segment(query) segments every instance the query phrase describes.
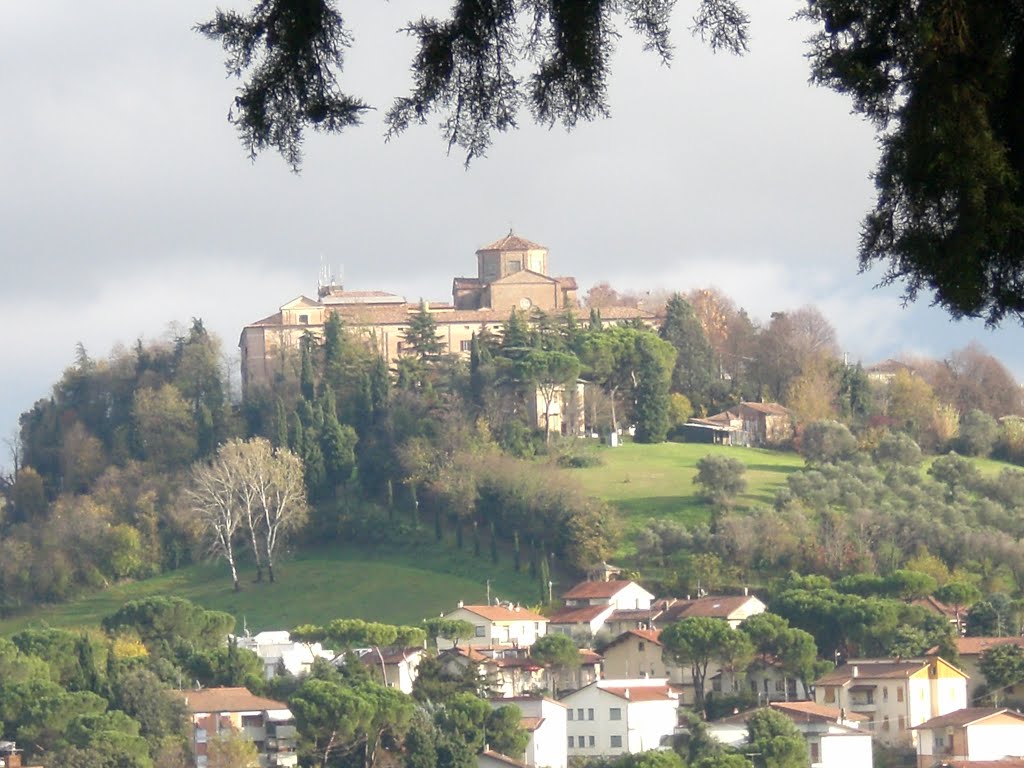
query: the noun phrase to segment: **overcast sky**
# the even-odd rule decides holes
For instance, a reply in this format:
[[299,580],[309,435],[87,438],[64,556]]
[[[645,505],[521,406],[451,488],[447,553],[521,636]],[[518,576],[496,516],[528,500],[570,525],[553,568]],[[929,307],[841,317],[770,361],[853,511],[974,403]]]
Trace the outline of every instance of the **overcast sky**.
[[240,329],[301,293],[314,295],[321,259],[342,270],[346,288],[390,290],[412,298],[449,299],[452,276],[475,274],[474,250],[513,229],[549,248],[551,272],[576,276],[583,290],[601,280],[628,289],[719,287],[758,320],[773,312],[816,303],[836,326],[843,350],[866,364],[904,353],[942,356],[977,339],[1024,380],[1024,332],[1016,325],[990,333],[979,323],[955,323],[925,302],[903,309],[897,288],[874,290],[878,272],[858,276],[855,253],[860,221],[872,201],[871,173],[877,156],[872,128],[850,113],[847,99],[807,83],[806,26],[790,20],[800,1],[747,2],[753,15],[751,52],[743,58],[711,54],[686,33],[696,0],[679,0],[675,29],[676,58],[668,69],[627,36],[619,44],[610,96],[612,118],[566,132],[531,126],[497,138],[488,156],[466,170],[430,124],[385,144],[382,117],[392,97],[408,90],[412,42],[395,32],[406,20],[446,8],[433,0],[340,3],[356,38],[343,75],[349,90],[379,108],[359,127],[340,137],[310,137],[303,174],[296,175],[273,153],[250,162],[225,118],[236,83],[224,77],[220,48],[190,30],[212,12],[215,0],[145,3],[134,0],[0,0],[0,96],[3,106],[0,122],[0,345],[0,437],[12,434],[19,414],[47,394],[81,341],[93,356],[105,356],[115,344],[163,336],[169,324],[200,316],[234,354]]

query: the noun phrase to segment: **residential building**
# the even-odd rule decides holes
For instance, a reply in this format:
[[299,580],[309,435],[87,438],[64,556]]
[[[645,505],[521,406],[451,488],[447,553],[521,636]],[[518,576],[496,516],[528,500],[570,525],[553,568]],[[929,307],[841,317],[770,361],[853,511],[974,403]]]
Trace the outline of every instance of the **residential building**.
[[361,649],[357,651],[362,662],[371,669],[375,678],[382,676],[389,687],[394,687],[406,694],[411,694],[417,675],[417,669],[425,654],[425,650],[421,647],[401,648],[384,648],[375,647],[368,649]]
[[285,703],[254,695],[242,687],[224,687],[177,692],[184,700],[191,722],[190,740],[196,768],[206,768],[208,739],[218,733],[233,732],[240,734],[254,743],[259,754],[261,768],[292,768],[297,765],[296,742],[296,731],[293,717]]
[[[771,705],[774,710],[788,717],[807,742],[809,762],[813,768],[873,768],[872,735],[860,728],[868,720],[866,716],[842,711],[838,708],[819,705],[811,701],[782,703],[778,702]],[[717,740],[729,746],[742,750],[748,739],[747,719],[758,709],[753,709],[724,718],[708,724],[708,733]]]
[[614,679],[606,678],[576,691],[561,699],[567,708],[567,743],[569,756],[588,757],[640,752],[660,747],[674,734],[678,720],[679,696],[666,679]]
[[[240,336],[242,395],[254,389],[270,386],[279,377],[292,375],[293,359],[304,335],[322,338],[326,320],[331,313],[339,316],[349,329],[364,337],[391,365],[406,352],[404,334],[411,315],[420,312],[421,302],[409,302],[402,296],[378,290],[350,291],[323,275],[315,299],[302,295],[282,305],[278,312],[246,326]],[[476,251],[477,277],[455,277],[452,284],[452,302],[423,302],[435,321],[446,352],[468,357],[473,335],[485,330],[499,335],[513,309],[532,313],[535,309],[550,315],[578,309],[576,280],[571,277],[553,277],[548,275],[548,249],[511,233]],[[612,307],[600,310],[603,323],[612,324],[637,320],[652,325],[658,320],[654,314],[638,308]]]
[[654,595],[632,581],[618,580],[596,580],[579,583],[563,595],[564,607],[549,618],[549,632],[569,635],[580,641],[586,641],[603,631],[611,632],[611,628],[607,626],[617,612],[649,612]]
[[530,735],[523,759],[526,764],[534,768],[566,768],[568,755],[567,744],[567,712],[566,705],[551,698],[539,696],[517,696],[490,699],[491,707],[498,708],[511,704],[519,707],[522,713],[522,726]]
[[924,659],[852,659],[815,682],[815,699],[817,703],[868,716],[867,728],[880,742],[889,746],[916,747],[917,735],[914,727],[938,716],[964,708],[967,704],[967,675],[937,656]]
[[736,406],[706,418],[691,418],[683,430],[687,438],[699,442],[704,442],[757,447],[764,446],[776,446],[791,440],[795,434],[795,422],[793,414],[786,408],[777,403],[741,402]]
[[295,676],[301,676],[308,673],[314,661],[318,658],[330,661],[336,657],[335,651],[323,649],[321,643],[305,643],[291,641],[289,631],[264,631],[252,636],[248,635],[233,637],[239,648],[252,651],[260,658],[264,666],[264,677],[269,680],[275,676],[282,669]]
[[[458,641],[462,645],[478,646],[513,645],[519,647],[527,647],[547,632],[548,618],[522,608],[517,604],[485,605],[465,605],[460,601],[456,610],[446,614],[444,618],[467,621],[475,627],[472,637]],[[450,648],[456,644],[444,638],[437,638],[438,651]]]
[[658,625],[663,627],[669,623],[692,617],[720,618],[728,622],[731,627],[736,628],[745,619],[753,615],[763,613],[767,607],[756,596],[746,595],[710,595],[692,599],[669,599],[655,602],[655,608],[663,607],[656,620]]
[[602,655],[591,649],[579,649],[579,664],[574,667],[555,670],[555,688],[560,693],[576,690],[592,683],[605,675],[603,667],[604,660]]
[[488,646],[457,646],[442,651],[438,657],[446,673],[452,675],[462,674],[467,668],[475,667],[483,685],[494,697],[503,698],[516,697],[547,689],[548,683],[544,668],[530,657],[528,648],[505,645]]
[[918,734],[918,768],[930,768],[938,763],[957,762],[1001,761],[1010,758],[1024,759],[1024,715],[1004,708],[964,708],[931,719],[914,727]]
[[660,630],[630,630],[619,635],[604,650],[604,673],[611,678],[629,678],[646,677],[667,679],[671,682],[680,684],[684,682],[681,670],[678,666],[668,664],[662,656],[663,647],[659,639]]
[[[960,669],[968,676],[967,694],[968,704],[977,704],[983,690],[986,686],[986,680],[980,666],[980,661],[983,654],[990,649],[1004,645],[1015,645],[1024,649],[1024,637],[1016,636],[1012,637],[959,637],[955,640],[959,658]],[[1003,698],[1013,700],[1024,700],[1024,681],[1001,691]],[[928,655],[938,655],[939,650],[937,646],[930,650]]]

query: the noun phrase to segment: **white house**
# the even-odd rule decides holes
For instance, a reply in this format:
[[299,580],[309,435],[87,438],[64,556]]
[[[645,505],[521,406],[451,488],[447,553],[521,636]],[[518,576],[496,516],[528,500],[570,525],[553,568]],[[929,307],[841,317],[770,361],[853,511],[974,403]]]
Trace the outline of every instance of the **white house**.
[[[479,646],[487,646],[508,644],[520,647],[528,647],[538,638],[546,634],[548,621],[545,617],[527,610],[516,604],[488,605],[466,605],[460,602],[457,609],[444,616],[449,619],[466,621],[474,626],[474,635],[467,639],[459,641],[462,645]],[[437,642],[439,652],[455,646],[452,641],[438,637]]]
[[[958,653],[960,669],[969,677],[967,688],[968,702],[977,703],[980,690],[987,682],[980,666],[981,657],[990,649],[1005,645],[1015,645],[1024,649],[1024,637],[1018,636],[1006,637],[957,637],[955,641]],[[1001,693],[1005,700],[1024,698],[1024,680],[1003,689]],[[938,655],[939,647],[929,650],[928,655]]]
[[649,614],[654,595],[632,581],[614,580],[610,581],[586,581],[576,585],[563,595],[564,607],[550,618],[549,631],[562,633],[583,640],[589,639],[605,628],[615,612]]
[[382,648],[374,647],[367,649],[357,649],[360,660],[371,669],[375,678],[382,675],[387,685],[398,689],[406,694],[411,694],[417,675],[418,667],[425,655],[425,651],[422,647],[400,648]]
[[506,645],[488,646],[453,647],[439,653],[438,658],[447,674],[457,675],[474,665],[483,686],[495,696],[501,698],[517,697],[536,690],[544,690],[547,686],[544,668],[530,657],[528,649]]
[[914,727],[918,734],[918,768],[929,768],[938,763],[957,762],[1000,761],[1010,758],[1024,758],[1024,715],[1004,708],[966,708],[936,717]]
[[815,682],[815,702],[869,716],[869,729],[881,743],[891,746],[916,747],[918,734],[913,728],[931,719],[967,707],[966,674],[939,657],[924,659],[852,659]]
[[[872,735],[860,728],[868,721],[866,716],[848,713],[834,707],[827,707],[810,702],[778,702],[771,705],[774,710],[788,717],[807,742],[809,762],[813,768],[873,768]],[[758,709],[754,709],[718,720],[707,725],[708,734],[725,745],[742,750],[748,739],[747,720]]]
[[548,697],[518,696],[507,698],[497,698],[489,700],[493,708],[498,708],[511,704],[519,707],[522,713],[522,726],[530,735],[523,760],[526,764],[535,768],[567,768],[567,712],[566,705]]
[[569,694],[561,700],[567,706],[567,744],[569,756],[588,757],[640,752],[658,748],[675,732],[678,720],[678,696],[665,679],[603,679]]
[[247,635],[234,637],[238,648],[252,651],[263,661],[265,678],[269,680],[278,674],[278,669],[283,668],[292,675],[301,676],[308,673],[314,661],[319,658],[329,661],[336,657],[335,651],[323,649],[320,643],[307,643],[295,642],[290,639],[290,632],[283,631],[264,631],[252,636]]
[[616,580],[612,581],[586,581],[578,584],[562,595],[566,608],[602,605],[608,605],[617,610],[648,610],[655,596],[633,581]]

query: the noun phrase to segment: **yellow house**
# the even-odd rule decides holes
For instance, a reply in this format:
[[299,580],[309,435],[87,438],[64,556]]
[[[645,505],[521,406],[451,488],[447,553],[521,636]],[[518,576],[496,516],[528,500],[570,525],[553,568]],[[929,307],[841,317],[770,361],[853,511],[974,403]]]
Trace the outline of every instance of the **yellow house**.
[[889,746],[916,747],[919,734],[914,728],[931,719],[965,708],[967,704],[967,675],[938,656],[925,659],[852,659],[815,682],[815,702],[868,716],[867,727],[879,741]]

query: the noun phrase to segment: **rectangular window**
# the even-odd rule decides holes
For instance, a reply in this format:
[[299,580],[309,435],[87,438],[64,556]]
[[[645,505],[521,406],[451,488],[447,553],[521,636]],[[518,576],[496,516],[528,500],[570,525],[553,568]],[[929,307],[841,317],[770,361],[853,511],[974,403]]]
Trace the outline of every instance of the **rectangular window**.
[[904,700],[904,690],[902,686],[896,686],[896,701],[902,703]]
[[485,637],[486,627],[477,625],[475,628],[475,637]]
[[508,264],[508,268],[509,272],[517,272],[522,270],[521,260],[509,260]]
[[810,746],[811,762],[815,763],[819,761],[819,743],[811,743]]
[[460,352],[470,352],[472,347],[472,340],[460,340]]
[[572,708],[568,708],[567,713],[567,720],[571,721],[574,720],[574,711]]
[[883,686],[883,702],[888,702],[888,690],[887,686]]
[[643,641],[639,641],[638,644],[638,651],[642,652],[643,651],[645,650],[645,644]]
[[243,715],[241,718],[241,725],[244,727],[259,727],[263,725],[263,719],[262,715]]
[[824,697],[825,703],[836,703],[836,691],[834,686],[827,686],[825,689],[825,695]]
[[898,728],[900,732],[906,730],[906,722],[905,717],[901,715],[898,718]]
[[785,691],[785,679],[776,679],[774,685],[775,691],[781,693]]
[[615,721],[622,719],[622,713],[621,708],[609,708],[609,719]]
[[590,736],[588,737],[589,747],[593,748],[596,747],[596,740],[595,736]]
[[568,736],[568,746],[570,749],[574,747],[574,737],[572,736]]
[[591,721],[595,719],[595,710],[592,708],[588,708],[588,720],[592,720]]
[[890,720],[888,716],[883,717],[882,731],[890,731]]
[[577,711],[577,719],[581,721],[584,720],[584,709],[582,708],[578,708]]
[[610,738],[610,746],[613,748],[622,748],[622,737],[619,735],[612,735]]
[[207,733],[206,729],[200,728],[195,729],[195,740],[197,744],[207,743]]
[[309,316],[306,314],[299,314],[298,319],[299,323],[305,325],[309,323]]

